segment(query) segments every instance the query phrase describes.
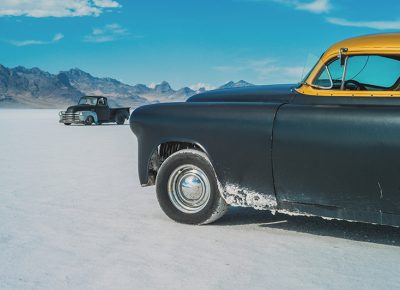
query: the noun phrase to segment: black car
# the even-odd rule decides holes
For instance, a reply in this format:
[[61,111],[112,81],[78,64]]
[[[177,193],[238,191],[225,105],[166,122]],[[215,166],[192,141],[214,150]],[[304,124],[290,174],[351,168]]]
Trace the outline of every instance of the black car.
[[315,66],[299,85],[258,86],[243,88],[210,91],[192,97],[186,102],[143,106],[134,111],[130,119],[131,128],[138,138],[139,154],[139,175],[142,186],[156,184],[157,197],[162,208],[169,217],[183,223],[202,224],[214,221],[225,212],[227,205],[245,206],[298,215],[314,215],[322,217],[400,226],[400,32],[354,38],[337,43],[326,51]]

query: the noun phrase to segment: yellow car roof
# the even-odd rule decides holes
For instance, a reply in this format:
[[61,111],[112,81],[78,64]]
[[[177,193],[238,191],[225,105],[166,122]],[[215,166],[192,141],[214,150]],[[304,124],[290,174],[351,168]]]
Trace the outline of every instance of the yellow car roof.
[[344,52],[344,54],[352,55],[373,54],[400,54],[400,33],[385,33],[381,34],[376,34],[350,38],[337,43],[328,48],[314,68],[307,77],[306,82],[296,89],[297,92],[308,95],[323,96],[333,96],[337,95],[344,96],[375,97],[375,96],[394,97],[400,97],[400,91],[393,91],[388,94],[388,91],[359,91],[337,90],[323,90],[317,89],[309,85],[328,61],[339,56],[340,50],[342,48],[346,48],[349,50]]
[[362,51],[366,50],[371,51],[375,51],[378,53],[384,51],[391,51],[400,49],[400,33],[385,33],[383,34],[376,34],[357,37],[347,39],[339,42],[331,46],[326,52],[327,55],[330,55],[334,53],[338,53],[339,49],[344,48],[348,48],[349,52],[356,51]]

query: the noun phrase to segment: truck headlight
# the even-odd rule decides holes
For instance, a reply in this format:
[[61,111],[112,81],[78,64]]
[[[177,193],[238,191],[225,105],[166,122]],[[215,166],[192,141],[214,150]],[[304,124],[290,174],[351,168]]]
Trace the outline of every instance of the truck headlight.
[[62,111],[60,111],[59,114],[60,117],[62,115]]
[[83,114],[82,110],[80,113],[79,111],[79,116],[82,116]]

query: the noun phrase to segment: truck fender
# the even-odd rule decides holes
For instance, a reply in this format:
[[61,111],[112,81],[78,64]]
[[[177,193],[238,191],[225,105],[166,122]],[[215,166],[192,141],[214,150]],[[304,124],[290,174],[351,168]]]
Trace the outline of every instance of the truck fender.
[[87,117],[92,116],[94,120],[95,123],[98,124],[98,120],[97,113],[92,111],[81,111],[79,112],[80,116],[79,114],[80,121],[84,122],[87,118]]

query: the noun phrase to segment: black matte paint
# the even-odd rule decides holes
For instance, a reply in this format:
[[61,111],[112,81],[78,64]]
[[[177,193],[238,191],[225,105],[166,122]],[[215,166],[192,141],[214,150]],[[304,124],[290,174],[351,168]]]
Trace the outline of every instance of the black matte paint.
[[148,184],[148,167],[150,154],[162,143],[173,141],[187,142],[199,145],[208,155],[213,164],[217,175],[221,183],[239,184],[244,187],[261,192],[273,194],[271,151],[272,128],[274,117],[279,104],[269,103],[177,103],[173,104],[161,104],[144,106],[136,109],[132,115],[130,123],[132,129],[139,139],[139,176],[142,184]]
[[400,98],[319,97],[300,95],[293,90],[293,85],[280,86],[261,86],[213,91],[191,97],[186,103],[160,104],[141,107],[132,112],[131,127],[139,140],[139,171],[141,184],[147,184],[149,157],[161,142],[178,141],[195,143],[206,151],[214,166],[218,177],[223,184],[232,183],[265,194],[276,194],[279,209],[330,217],[400,226]]
[[282,107],[278,113],[275,125],[273,158],[274,162],[275,184],[279,200],[286,201],[333,206],[343,208],[363,210],[374,212],[379,211],[400,214],[400,107],[384,107],[368,106],[364,107],[325,105],[298,105],[290,104]]
[[215,90],[210,91],[195,95],[189,98],[187,102],[268,102],[285,103],[290,101],[295,95],[294,89],[297,85],[269,85],[267,86],[254,86],[238,88],[234,88]]

